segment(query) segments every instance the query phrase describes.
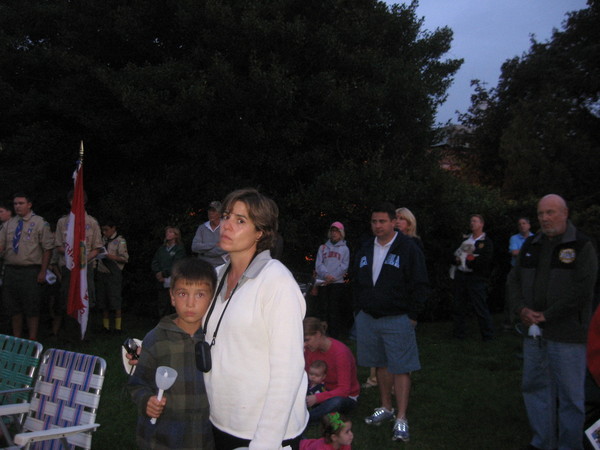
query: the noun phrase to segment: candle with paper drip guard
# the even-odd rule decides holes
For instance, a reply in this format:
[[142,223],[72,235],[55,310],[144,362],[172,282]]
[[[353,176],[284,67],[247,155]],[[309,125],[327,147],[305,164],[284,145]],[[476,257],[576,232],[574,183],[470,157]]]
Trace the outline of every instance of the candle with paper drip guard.
[[[160,402],[162,398],[164,391],[168,389],[173,385],[177,378],[178,374],[176,370],[170,367],[164,366],[159,366],[156,371],[155,379],[157,387],[159,388],[157,399]],[[155,424],[157,420],[156,418],[152,418],[150,423]]]
[[533,324],[529,327],[528,331],[528,335],[534,339],[538,339],[542,334],[542,332],[540,328],[537,324]]

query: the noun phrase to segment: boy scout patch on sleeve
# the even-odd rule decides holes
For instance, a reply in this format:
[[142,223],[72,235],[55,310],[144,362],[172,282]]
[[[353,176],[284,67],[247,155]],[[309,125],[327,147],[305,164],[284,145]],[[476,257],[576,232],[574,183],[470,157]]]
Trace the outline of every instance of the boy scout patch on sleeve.
[[363,256],[360,261],[359,265],[359,269],[360,268],[367,266],[367,257],[365,256]]
[[566,248],[568,249],[562,249],[559,253],[559,259],[562,263],[569,264],[575,261],[576,257],[576,252],[575,250],[571,248]]

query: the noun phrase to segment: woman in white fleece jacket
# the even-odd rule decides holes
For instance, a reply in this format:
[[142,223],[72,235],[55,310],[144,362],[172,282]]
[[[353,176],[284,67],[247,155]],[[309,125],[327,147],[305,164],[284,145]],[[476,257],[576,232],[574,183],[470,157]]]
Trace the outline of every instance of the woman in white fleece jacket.
[[204,375],[210,406],[210,417],[218,450],[226,450],[241,447],[269,450],[284,448],[298,449],[301,434],[308,420],[305,398],[307,381],[304,369],[302,320],[305,312],[304,299],[292,275],[279,261],[271,259],[269,249],[272,245],[277,229],[278,208],[274,202],[251,188],[231,192],[224,201],[219,246],[229,253],[230,263],[218,269],[220,290],[216,293],[214,310],[206,317],[206,340],[215,344],[211,347],[212,370]]

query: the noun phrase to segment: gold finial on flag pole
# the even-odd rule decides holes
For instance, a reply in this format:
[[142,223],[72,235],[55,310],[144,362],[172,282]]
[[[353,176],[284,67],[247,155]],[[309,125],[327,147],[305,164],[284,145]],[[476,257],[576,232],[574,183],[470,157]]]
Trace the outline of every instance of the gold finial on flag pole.
[[80,162],[83,163],[84,150],[83,141],[84,140],[81,140],[80,145],[79,158],[80,156]]

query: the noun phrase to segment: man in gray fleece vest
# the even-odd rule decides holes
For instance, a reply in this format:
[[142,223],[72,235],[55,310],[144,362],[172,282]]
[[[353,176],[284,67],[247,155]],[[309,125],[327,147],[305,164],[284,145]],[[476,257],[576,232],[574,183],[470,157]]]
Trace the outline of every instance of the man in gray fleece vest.
[[209,204],[208,211],[208,221],[200,225],[197,230],[193,239],[191,247],[192,252],[198,254],[198,258],[206,261],[216,267],[225,263],[224,257],[227,253],[219,247],[218,244],[220,237],[221,202],[217,201],[213,201]]

